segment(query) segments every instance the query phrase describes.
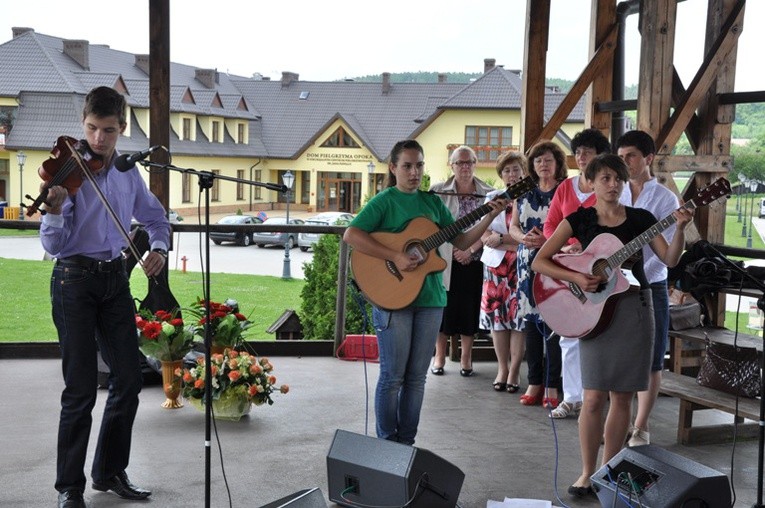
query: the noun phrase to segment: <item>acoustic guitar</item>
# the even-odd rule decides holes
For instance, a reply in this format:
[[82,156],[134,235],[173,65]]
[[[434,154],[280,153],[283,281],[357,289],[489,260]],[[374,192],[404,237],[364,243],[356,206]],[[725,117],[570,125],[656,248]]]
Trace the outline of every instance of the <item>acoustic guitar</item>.
[[[424,217],[418,217],[410,221],[403,231],[397,233],[381,232],[370,233],[373,238],[389,248],[415,256],[418,260],[418,265],[413,271],[401,272],[392,261],[364,254],[354,249],[351,254],[351,266],[354,278],[364,296],[377,307],[392,310],[404,308],[416,299],[428,274],[444,270],[447,264],[438,254],[433,252],[440,245],[454,238],[463,230],[491,211],[488,202],[444,228],[440,228],[430,220]],[[535,183],[529,176],[509,187],[496,197],[512,200],[524,194],[535,187]]]
[[[582,273],[604,276],[607,280],[594,292],[585,292],[576,284],[560,280],[538,273],[534,277],[532,289],[537,307],[545,323],[554,331],[564,337],[586,339],[595,337],[610,325],[617,301],[615,296],[627,290],[630,284],[622,273],[621,265],[665,230],[675,224],[676,218],[671,214],[655,224],[625,245],[614,235],[608,233],[598,234],[583,252],[575,254],[560,253],[553,256],[553,261],[566,268]],[[681,207],[690,210],[706,205],[723,196],[731,195],[730,183],[722,177],[701,191]]]

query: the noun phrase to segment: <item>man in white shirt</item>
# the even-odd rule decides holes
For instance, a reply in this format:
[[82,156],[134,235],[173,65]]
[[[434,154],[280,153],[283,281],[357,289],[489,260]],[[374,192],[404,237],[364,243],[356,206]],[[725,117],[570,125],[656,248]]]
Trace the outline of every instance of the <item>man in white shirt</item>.
[[[655,156],[655,142],[645,131],[632,130],[622,135],[616,142],[617,153],[627,164],[630,176],[629,184],[625,186],[620,200],[623,205],[649,210],[658,221],[668,216],[679,207],[679,200],[675,194],[655,179],[650,168]],[[658,395],[668,338],[669,312],[667,281],[667,268],[658,258],[650,247],[643,247],[645,273],[652,291],[655,321],[654,351],[648,390],[638,393],[638,409],[628,442],[628,446],[636,446],[650,443],[648,420]],[[672,240],[675,230],[674,225],[662,233],[668,242]]]

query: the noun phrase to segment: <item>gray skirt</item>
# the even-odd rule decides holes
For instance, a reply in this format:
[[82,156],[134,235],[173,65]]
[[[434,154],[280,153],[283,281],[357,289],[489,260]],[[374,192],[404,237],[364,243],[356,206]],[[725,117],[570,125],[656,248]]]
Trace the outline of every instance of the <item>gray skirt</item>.
[[611,324],[604,332],[594,338],[580,341],[580,358],[583,388],[604,391],[633,392],[646,390],[648,387],[655,330],[652,298],[650,288],[638,291],[630,290],[620,295]]

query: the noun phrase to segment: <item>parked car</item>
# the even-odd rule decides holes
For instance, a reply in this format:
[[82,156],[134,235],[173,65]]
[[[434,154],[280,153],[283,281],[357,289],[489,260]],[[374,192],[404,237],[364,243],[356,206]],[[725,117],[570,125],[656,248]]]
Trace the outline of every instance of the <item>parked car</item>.
[[[244,246],[250,246],[253,242],[253,233],[240,231],[234,232],[220,232],[210,231],[210,238],[217,246],[224,242],[232,242]],[[216,224],[223,225],[235,225],[240,224],[244,225],[253,224],[259,224],[264,223],[262,219],[258,217],[250,215],[230,215],[220,219]]]
[[[295,246],[298,234],[297,232],[259,232],[253,235],[253,242],[260,247],[264,247],[267,245],[278,245],[284,247],[285,243],[290,250]],[[286,224],[286,218],[282,217],[270,217],[263,222],[264,225]],[[296,218],[291,218],[289,224],[296,225],[305,224],[304,220]]]
[[[341,212],[324,212],[306,219],[306,225],[319,225],[323,226],[330,225],[347,225],[353,219],[354,215],[349,213]],[[301,251],[307,252],[309,248],[312,248],[314,244],[318,242],[322,234],[320,233],[301,232],[298,236],[298,245]]]

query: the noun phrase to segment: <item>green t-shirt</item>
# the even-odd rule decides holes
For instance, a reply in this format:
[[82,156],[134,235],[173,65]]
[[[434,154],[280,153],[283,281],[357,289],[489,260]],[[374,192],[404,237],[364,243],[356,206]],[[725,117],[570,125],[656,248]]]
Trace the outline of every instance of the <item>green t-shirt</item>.
[[[377,232],[401,232],[411,220],[418,217],[425,217],[435,223],[440,229],[452,224],[454,220],[450,212],[438,196],[418,190],[416,193],[405,193],[392,186],[375,195],[354,218],[349,225],[370,233]],[[443,285],[441,272],[427,274],[419,294],[412,304],[413,306],[430,307],[444,307],[446,303],[446,293]],[[429,255],[438,255],[438,251],[434,249]]]

